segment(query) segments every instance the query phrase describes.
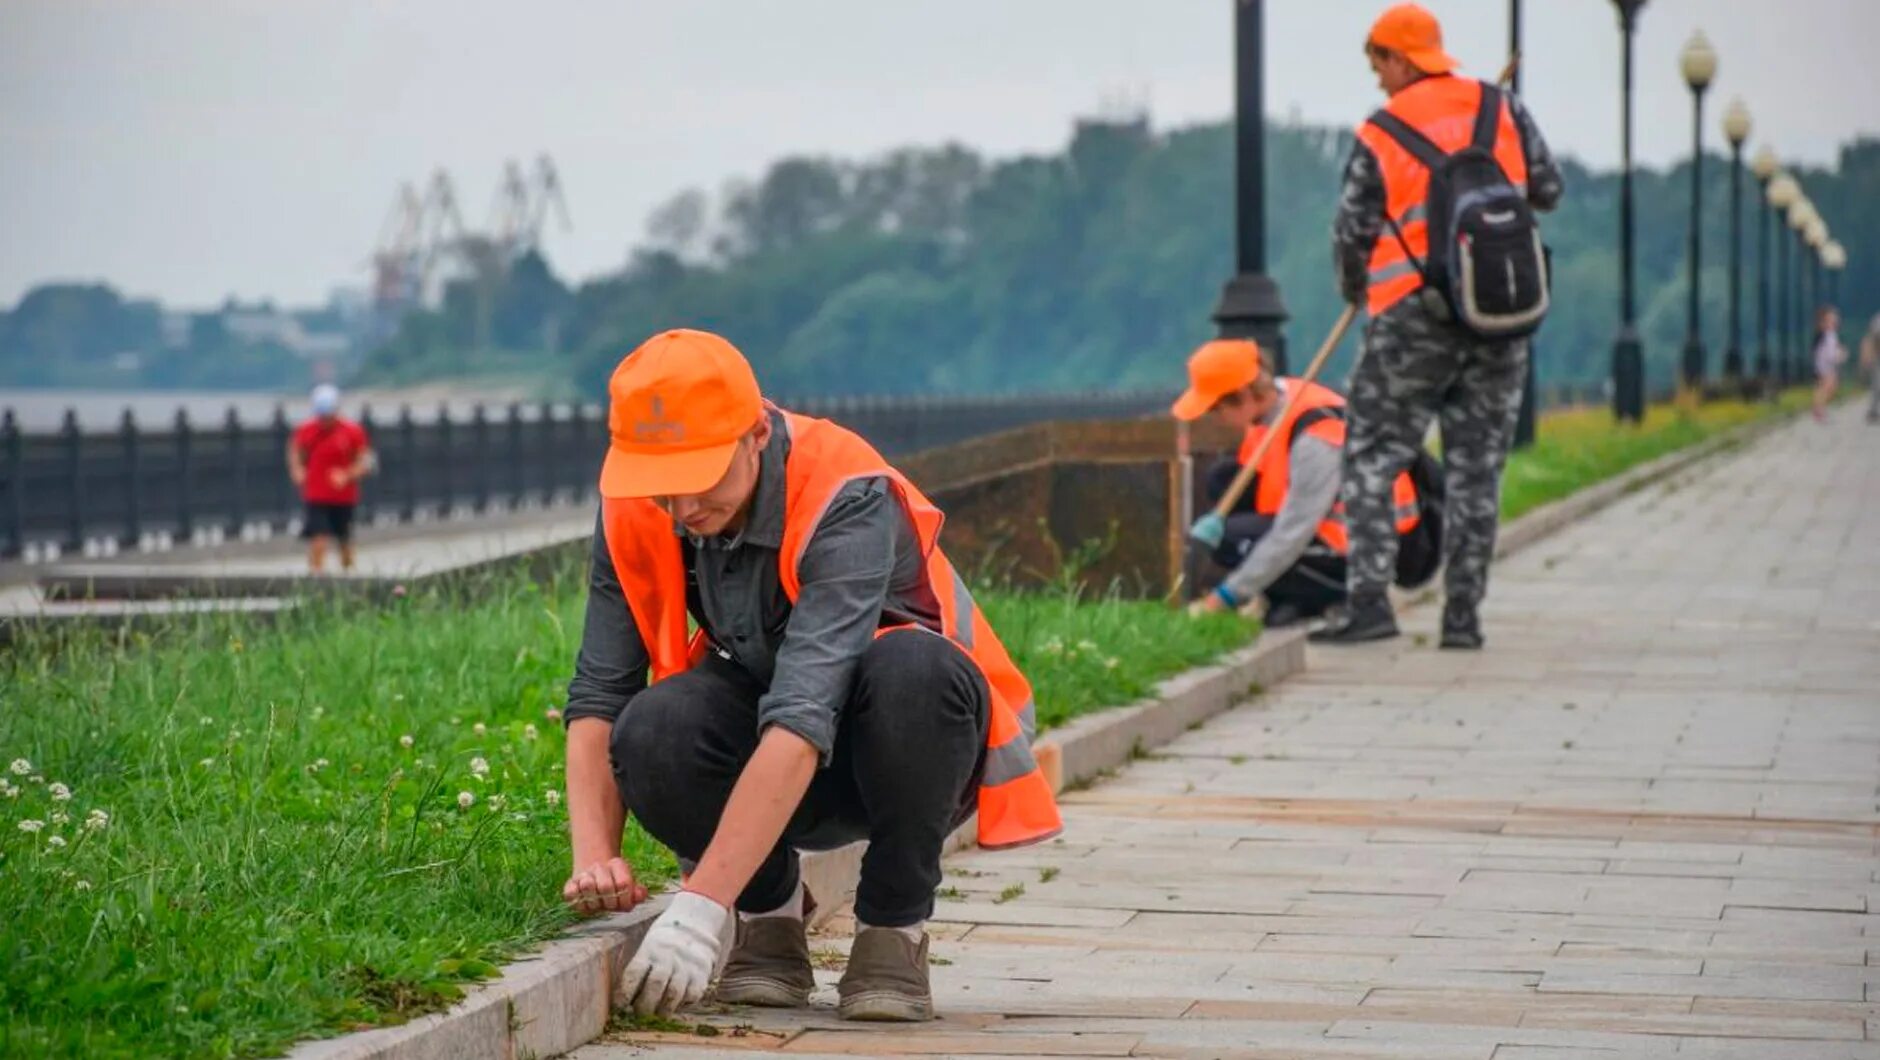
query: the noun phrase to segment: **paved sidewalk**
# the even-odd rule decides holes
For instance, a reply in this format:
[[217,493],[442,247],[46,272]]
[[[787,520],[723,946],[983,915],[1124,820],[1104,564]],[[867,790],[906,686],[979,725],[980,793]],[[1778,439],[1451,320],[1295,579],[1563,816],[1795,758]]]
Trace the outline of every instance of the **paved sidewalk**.
[[[935,927],[937,1022],[917,1028],[851,1026],[833,1019],[833,970],[809,1014],[740,1010],[709,1017],[719,1036],[637,1034],[577,1051],[578,1060],[618,1060],[650,1049],[696,1058],[762,1047],[792,1053],[1561,1060],[1583,1057],[1880,1057],[1880,869],[1880,433],[1844,406],[1826,428],[1806,421],[1782,429],[1744,452],[1646,490],[1497,567],[1484,654],[1438,653],[1431,607],[1409,616],[1411,635],[1388,645],[1314,653],[1308,673],[1066,801],[1066,839],[1026,851],[955,856]],[[846,939],[816,944],[838,956]]]

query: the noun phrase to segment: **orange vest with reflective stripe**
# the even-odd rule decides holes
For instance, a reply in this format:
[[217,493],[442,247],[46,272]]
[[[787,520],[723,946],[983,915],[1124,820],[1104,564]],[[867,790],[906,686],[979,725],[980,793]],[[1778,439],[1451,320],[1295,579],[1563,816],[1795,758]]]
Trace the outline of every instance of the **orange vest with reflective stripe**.
[[[941,629],[928,631],[951,639],[983,673],[991,694],[986,763],[978,796],[977,840],[982,847],[997,848],[1036,842],[1056,835],[1063,826],[1053,794],[1030,749],[1036,722],[1031,688],[976,605],[966,585],[937,544],[944,518],[942,512],[859,436],[831,422],[785,412],[784,420],[791,442],[786,464],[785,526],[779,558],[780,585],[793,605],[800,594],[799,560],[824,513],[844,484],[860,478],[886,478],[915,529],[932,591],[941,611]],[[607,546],[633,618],[651,660],[651,681],[656,682],[690,668],[707,650],[704,632],[687,635],[686,576],[680,541],[671,518],[649,499],[604,499],[603,526]]]
[[[1292,377],[1278,380],[1286,396],[1299,394],[1284,418],[1270,426],[1257,424],[1247,429],[1237,458],[1242,465],[1250,460],[1268,429],[1280,432],[1260,462],[1253,501],[1255,513],[1269,517],[1277,515],[1284,503],[1289,487],[1290,450],[1294,424],[1309,411],[1323,408],[1344,409],[1345,399],[1325,386]],[[1399,535],[1414,529],[1420,518],[1414,486],[1407,472],[1402,472],[1393,483],[1393,503]],[[1338,501],[1318,527],[1317,537],[1340,556],[1348,553],[1349,543],[1343,501]],[[1342,450],[1346,437],[1346,425],[1342,417],[1324,417],[1308,424],[1299,432],[1319,439]]]
[[[1369,263],[1368,312],[1374,317],[1424,285],[1415,263],[1427,263],[1429,250],[1426,208],[1430,171],[1386,132],[1367,122],[1358,126],[1357,138],[1375,154],[1383,176],[1387,215],[1398,224],[1403,240],[1387,225],[1377,238]],[[1419,131],[1445,152],[1454,153],[1470,144],[1482,92],[1482,81],[1456,76],[1435,76],[1419,80],[1390,98],[1384,109]],[[1493,150],[1496,161],[1517,189],[1524,189],[1528,179],[1525,158],[1510,104],[1503,98]]]

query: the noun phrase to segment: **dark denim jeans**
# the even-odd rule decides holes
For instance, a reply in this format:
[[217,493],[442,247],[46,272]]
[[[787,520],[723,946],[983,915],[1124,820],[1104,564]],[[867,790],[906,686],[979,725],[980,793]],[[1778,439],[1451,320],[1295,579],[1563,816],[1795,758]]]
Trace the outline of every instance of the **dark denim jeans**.
[[[973,811],[983,764],[990,698],[982,674],[950,640],[924,631],[906,630],[879,636],[859,662],[849,700],[842,708],[830,765],[818,771],[781,840],[735,903],[745,913],[773,909],[788,899],[799,879],[797,849],[825,849],[868,838],[855,905],[858,920],[874,926],[904,926],[929,918],[941,876],[940,855],[944,837]],[[758,746],[757,707],[765,688],[741,667],[713,653],[695,667],[638,693],[615,722],[612,739],[612,765],[623,803],[648,832],[683,858],[694,861],[704,854],[740,773]]]

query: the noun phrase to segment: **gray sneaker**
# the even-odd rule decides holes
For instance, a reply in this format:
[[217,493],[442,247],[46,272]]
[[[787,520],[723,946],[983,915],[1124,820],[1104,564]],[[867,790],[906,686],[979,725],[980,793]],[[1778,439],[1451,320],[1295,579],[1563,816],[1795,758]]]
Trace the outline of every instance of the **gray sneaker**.
[[845,1020],[892,1022],[919,1022],[933,1019],[934,1013],[928,973],[928,939],[924,934],[917,945],[899,930],[888,928],[865,928],[856,935],[845,973],[838,984],[839,1014]]
[[815,983],[806,936],[805,920],[785,917],[765,917],[738,921],[734,945],[716,989],[717,999],[725,1003],[772,1007],[801,1007],[806,1005]]

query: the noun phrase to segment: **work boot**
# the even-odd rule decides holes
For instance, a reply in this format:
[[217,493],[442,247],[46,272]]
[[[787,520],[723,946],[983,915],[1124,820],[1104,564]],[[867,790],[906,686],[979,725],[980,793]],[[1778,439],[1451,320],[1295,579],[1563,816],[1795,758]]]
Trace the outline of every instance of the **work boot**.
[[1445,604],[1442,621],[1440,647],[1444,649],[1465,650],[1480,650],[1485,643],[1476,608],[1473,604],[1450,601]]
[[928,938],[923,934],[918,944],[895,928],[863,927],[855,938],[845,972],[838,984],[839,1014],[845,1020],[888,1022],[919,1022],[933,1019],[934,1013],[928,973]]
[[738,920],[734,945],[718,983],[716,995],[721,1002],[768,1007],[804,1007],[815,985],[806,936],[806,918],[770,916]]
[[1392,609],[1386,596],[1351,598],[1341,618],[1308,636],[1312,642],[1329,644],[1354,644],[1397,637],[1399,632]]

